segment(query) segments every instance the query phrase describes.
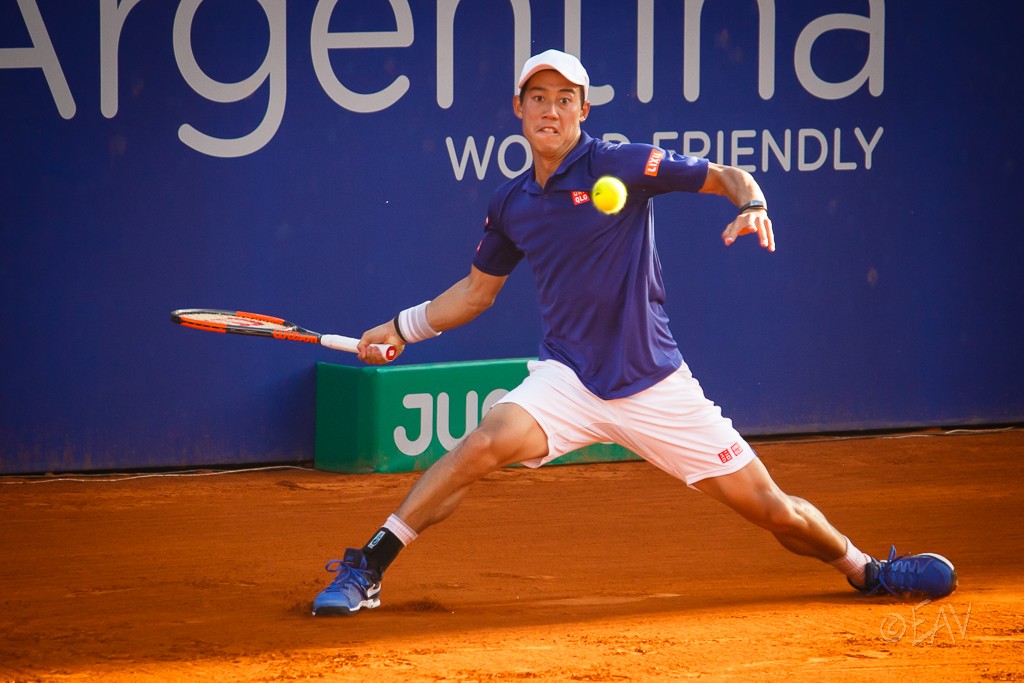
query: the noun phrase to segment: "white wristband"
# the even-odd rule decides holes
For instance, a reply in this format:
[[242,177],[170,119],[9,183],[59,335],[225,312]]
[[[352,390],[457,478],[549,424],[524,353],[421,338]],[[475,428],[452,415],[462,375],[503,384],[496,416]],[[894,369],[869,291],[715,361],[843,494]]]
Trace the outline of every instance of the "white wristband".
[[435,337],[441,334],[433,329],[427,321],[426,308],[430,301],[428,300],[417,306],[401,311],[395,320],[396,326],[399,336],[405,339],[407,343],[414,343]]

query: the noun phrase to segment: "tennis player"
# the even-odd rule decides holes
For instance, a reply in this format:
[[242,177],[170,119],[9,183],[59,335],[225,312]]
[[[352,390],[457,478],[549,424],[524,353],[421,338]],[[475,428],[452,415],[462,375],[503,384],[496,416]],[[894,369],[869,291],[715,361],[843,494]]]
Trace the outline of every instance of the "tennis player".
[[[492,471],[517,462],[535,468],[573,450],[599,442],[616,442],[770,532],[789,551],[830,564],[861,592],[940,598],[954,591],[958,580],[952,563],[935,554],[896,557],[895,548],[881,562],[860,550],[809,502],[782,492],[748,443],[705,395],[680,355],[663,306],[665,294],[654,238],[652,198],[669,191],[722,195],[739,208],[721,236],[726,246],[748,234],[770,253],[777,248],[764,194],[749,172],[647,145],[607,143],[590,137],[580,128],[590,113],[588,73],[575,56],[550,49],[526,61],[511,104],[533,153],[533,167],[499,187],[490,200],[483,235],[468,275],[435,298],[400,312],[394,319],[363,333],[359,358],[372,365],[384,362],[370,343],[394,344],[399,350],[469,322],[491,306],[515,266],[525,257],[535,276],[544,330],[537,361],[529,363],[529,376],[486,414],[479,426],[419,478],[402,503],[362,548],[350,548],[326,567],[337,576],[313,601],[313,615],[350,614],[380,605],[381,577],[403,548],[427,528],[447,518],[456,509],[471,485]],[[588,193],[599,176],[617,176],[629,189],[625,207],[615,216],[594,210]]]

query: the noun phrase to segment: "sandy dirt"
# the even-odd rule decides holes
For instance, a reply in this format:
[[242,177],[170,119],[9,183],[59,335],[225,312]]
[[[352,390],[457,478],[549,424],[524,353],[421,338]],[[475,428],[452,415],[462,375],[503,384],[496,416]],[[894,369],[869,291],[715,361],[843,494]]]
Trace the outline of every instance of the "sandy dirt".
[[313,618],[309,601],[332,578],[322,567],[349,545],[361,545],[397,505],[417,475],[341,475],[297,469],[189,476],[99,477],[106,481],[0,478],[0,634],[0,681],[215,681],[347,680],[360,681],[733,681],[1024,680],[1024,501],[1024,431],[991,434],[936,435],[813,442],[753,442],[782,488],[813,501],[864,550],[883,556],[894,542],[900,551],[944,553],[959,567],[960,587],[950,598],[930,603],[865,598],[849,590],[843,577],[825,564],[791,555],[731,512],[643,462],[503,470],[479,483],[453,518],[427,532],[404,552],[383,581],[382,608],[350,618]]

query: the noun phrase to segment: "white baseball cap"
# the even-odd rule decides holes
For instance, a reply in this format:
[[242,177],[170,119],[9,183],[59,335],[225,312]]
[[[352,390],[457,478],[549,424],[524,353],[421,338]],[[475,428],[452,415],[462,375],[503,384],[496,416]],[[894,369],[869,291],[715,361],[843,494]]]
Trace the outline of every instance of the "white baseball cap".
[[521,93],[522,88],[533,75],[542,70],[551,69],[558,72],[572,83],[582,86],[584,101],[588,101],[590,80],[587,72],[577,57],[559,50],[549,49],[528,59],[524,65],[517,85],[516,96]]

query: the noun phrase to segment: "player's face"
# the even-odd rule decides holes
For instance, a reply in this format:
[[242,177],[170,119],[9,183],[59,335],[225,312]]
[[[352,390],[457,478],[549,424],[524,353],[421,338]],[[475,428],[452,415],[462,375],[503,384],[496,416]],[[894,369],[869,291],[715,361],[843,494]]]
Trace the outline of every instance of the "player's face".
[[554,160],[563,158],[576,144],[581,134],[580,124],[589,112],[590,104],[582,101],[582,88],[568,80],[555,70],[543,70],[532,76],[522,90],[522,97],[514,97],[513,104],[515,113],[523,122],[523,133],[530,145],[535,158]]

